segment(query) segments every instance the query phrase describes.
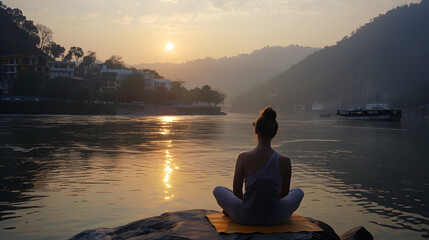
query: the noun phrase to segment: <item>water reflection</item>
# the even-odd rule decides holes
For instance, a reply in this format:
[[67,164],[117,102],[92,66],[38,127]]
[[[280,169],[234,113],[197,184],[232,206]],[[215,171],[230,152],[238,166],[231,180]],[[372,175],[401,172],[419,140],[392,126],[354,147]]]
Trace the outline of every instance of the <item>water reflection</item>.
[[[82,230],[101,226],[112,227],[145,217],[157,215],[163,212],[194,208],[219,209],[210,192],[217,185],[231,186],[236,156],[254,145],[251,121],[257,116],[232,114],[228,116],[50,116],[0,116],[0,235],[6,239],[26,239],[29,235],[33,239],[60,239],[68,238]],[[293,162],[293,186],[302,187],[306,194],[299,213],[329,222],[339,234],[358,225],[364,225],[379,239],[409,239],[428,238],[429,219],[428,206],[429,180],[427,174],[429,154],[429,126],[404,122],[398,125],[369,122],[349,122],[333,119],[312,119],[307,117],[279,116],[280,126],[279,134],[274,143],[276,150],[290,156]]]
[[[174,162],[173,157],[170,153],[170,149],[172,148],[172,140],[167,140],[166,143],[165,157],[164,168],[164,176],[163,181],[165,185],[165,189],[164,193],[165,193],[164,199],[167,200],[173,199],[175,195],[171,192],[173,192],[172,187],[171,176],[174,171],[178,169],[178,168]],[[160,131],[161,135],[168,135],[171,133],[172,123],[176,121],[178,117],[170,116],[161,116],[160,119],[162,123],[162,126]]]
[[[165,194],[164,199],[167,200],[172,199],[175,195],[171,193],[173,192],[172,187],[173,187],[172,183],[171,178],[172,173],[179,168],[174,162],[173,158],[170,154],[169,150],[166,150],[165,162],[164,167],[164,173],[165,173],[163,181],[165,185]],[[171,142],[170,140],[166,148],[170,149],[172,147]]]

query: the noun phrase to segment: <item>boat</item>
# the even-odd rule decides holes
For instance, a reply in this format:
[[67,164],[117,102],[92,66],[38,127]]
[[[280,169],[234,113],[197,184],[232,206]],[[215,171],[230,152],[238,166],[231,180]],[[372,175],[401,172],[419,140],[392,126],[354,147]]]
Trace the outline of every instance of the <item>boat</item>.
[[398,109],[393,109],[389,108],[388,104],[380,103],[374,103],[372,104],[368,104],[364,107],[357,108],[350,110],[337,110],[337,114],[343,119],[366,120],[394,121],[399,121],[402,117],[402,110]]

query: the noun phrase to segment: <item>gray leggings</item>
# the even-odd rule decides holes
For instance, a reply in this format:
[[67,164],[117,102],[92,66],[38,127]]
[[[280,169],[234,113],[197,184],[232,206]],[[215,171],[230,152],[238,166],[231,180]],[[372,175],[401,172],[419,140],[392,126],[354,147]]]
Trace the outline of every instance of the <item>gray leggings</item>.
[[302,190],[298,188],[291,189],[288,194],[288,195],[281,199],[280,200],[281,205],[284,210],[276,216],[258,216],[250,215],[246,212],[241,209],[242,200],[236,197],[230,189],[220,186],[219,186],[214,189],[213,193],[218,203],[227,214],[235,221],[241,224],[248,225],[277,225],[285,223],[289,219],[293,212],[297,210],[303,198],[304,194]]

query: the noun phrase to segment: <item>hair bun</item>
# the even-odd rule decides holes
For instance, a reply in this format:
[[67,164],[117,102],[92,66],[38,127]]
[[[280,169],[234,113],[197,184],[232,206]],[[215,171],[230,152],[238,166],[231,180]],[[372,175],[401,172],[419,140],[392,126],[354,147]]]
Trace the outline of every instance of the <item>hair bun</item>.
[[266,107],[263,112],[262,115],[265,118],[269,120],[275,120],[277,115],[275,110],[271,107]]

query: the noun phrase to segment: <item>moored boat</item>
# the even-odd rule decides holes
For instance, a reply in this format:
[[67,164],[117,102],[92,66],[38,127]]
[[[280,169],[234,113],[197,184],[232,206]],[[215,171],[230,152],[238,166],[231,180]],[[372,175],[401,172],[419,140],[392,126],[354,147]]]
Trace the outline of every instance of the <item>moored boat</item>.
[[392,109],[386,104],[373,103],[375,104],[367,104],[365,107],[357,108],[350,110],[337,110],[337,114],[343,119],[364,120],[369,120],[392,121],[399,121],[402,117],[402,111],[399,109]]

